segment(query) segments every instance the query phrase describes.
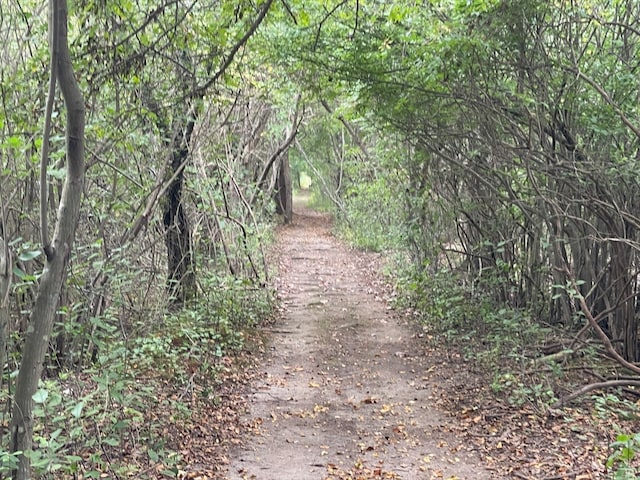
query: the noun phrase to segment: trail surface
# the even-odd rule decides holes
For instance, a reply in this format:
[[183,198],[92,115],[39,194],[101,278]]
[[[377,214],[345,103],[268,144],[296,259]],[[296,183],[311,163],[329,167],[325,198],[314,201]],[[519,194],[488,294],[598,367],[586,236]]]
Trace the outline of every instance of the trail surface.
[[280,255],[279,292],[284,304],[283,315],[274,326],[259,376],[250,393],[243,447],[233,454],[227,477],[234,480],[394,479],[481,479],[500,478],[485,470],[473,453],[458,443],[447,424],[453,421],[433,405],[430,373],[439,367],[431,361],[415,331],[392,312],[384,302],[376,273],[377,258],[351,250],[331,235],[329,219],[312,211],[298,209],[293,225],[280,230]]

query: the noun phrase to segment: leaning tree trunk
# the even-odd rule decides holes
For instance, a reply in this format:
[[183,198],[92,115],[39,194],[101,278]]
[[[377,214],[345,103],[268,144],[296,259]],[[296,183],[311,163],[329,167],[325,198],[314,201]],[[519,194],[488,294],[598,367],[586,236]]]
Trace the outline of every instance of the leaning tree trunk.
[[167,190],[163,204],[163,221],[165,228],[165,241],[167,252],[168,275],[167,280],[171,300],[176,304],[182,304],[194,295],[195,283],[195,267],[192,252],[191,230],[183,199],[184,171],[189,158],[189,144],[195,124],[195,119],[189,119],[183,131],[177,131],[174,135],[170,163],[167,175],[173,178],[170,186]]
[[[32,438],[34,425],[33,408],[33,397],[43,370],[43,365],[68,259],[73,245],[79,214],[83,188],[85,166],[84,159],[84,138],[85,116],[84,99],[75,79],[67,44],[67,0],[50,0],[50,31],[52,75],[58,80],[67,111],[66,122],[66,178],[58,210],[56,226],[51,244],[43,245],[46,255],[45,264],[34,305],[31,314],[16,384],[11,423],[11,452],[28,452],[32,450]],[[18,467],[13,473],[14,480],[27,480],[31,477],[29,456],[20,454]],[[43,144],[48,142],[48,138],[43,138]],[[47,202],[46,198],[41,198],[41,202]]]

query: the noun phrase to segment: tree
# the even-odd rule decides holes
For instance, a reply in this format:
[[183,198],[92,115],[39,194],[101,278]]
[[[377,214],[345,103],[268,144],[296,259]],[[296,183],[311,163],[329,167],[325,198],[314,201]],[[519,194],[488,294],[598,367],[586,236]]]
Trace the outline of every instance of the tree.
[[78,223],[85,171],[84,150],[85,109],[83,96],[76,82],[68,47],[66,0],[49,0],[50,81],[48,102],[43,141],[41,192],[47,192],[46,171],[48,159],[49,125],[56,83],[60,86],[66,108],[66,178],[59,206],[54,234],[50,243],[48,236],[46,195],[41,196],[41,222],[42,247],[46,257],[44,269],[31,315],[24,349],[16,384],[11,423],[11,452],[21,452],[19,466],[12,476],[16,480],[23,480],[31,478],[29,453],[32,448],[32,438],[34,425],[33,404],[41,374],[67,264],[73,246],[76,227]]
[[[174,45],[175,51],[171,62],[178,66],[174,81],[186,107],[186,111],[169,113],[156,111],[157,117],[161,124],[167,124],[166,116],[175,118],[170,132],[165,132],[171,140],[169,148],[170,156],[166,171],[170,184],[163,203],[163,221],[165,229],[165,243],[167,248],[168,282],[171,297],[181,304],[193,296],[195,287],[195,265],[192,249],[192,232],[182,199],[185,169],[189,160],[191,139],[195,125],[201,111],[204,98],[208,92],[225,73],[238,53],[255,32],[267,15],[273,0],[267,0],[260,7],[258,13],[245,32],[231,48],[222,62],[218,70],[209,73],[213,60],[217,56],[217,52],[213,52],[213,58],[202,52],[198,42],[191,42],[187,39]],[[208,72],[204,76],[200,71],[204,69]]]

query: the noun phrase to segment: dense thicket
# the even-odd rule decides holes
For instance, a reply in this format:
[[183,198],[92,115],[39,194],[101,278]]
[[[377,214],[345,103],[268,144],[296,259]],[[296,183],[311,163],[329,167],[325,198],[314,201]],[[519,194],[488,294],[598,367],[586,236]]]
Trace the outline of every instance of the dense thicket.
[[[381,224],[401,238],[418,271],[430,276],[443,267],[461,272],[470,292],[481,290],[498,304],[528,311],[541,324],[558,324],[577,329],[591,316],[626,360],[638,361],[638,284],[637,280],[638,222],[638,69],[639,32],[634,27],[640,11],[634,2],[591,5],[532,1],[520,2],[434,2],[423,8],[409,2],[359,4],[348,20],[327,27],[328,22],[313,24],[314,33],[295,54],[314,69],[307,81],[331,91],[343,87],[351,94],[348,111],[356,120],[376,127],[366,138],[376,153],[376,164],[360,159],[359,175],[351,175],[341,188],[341,200],[357,208],[363,224]],[[342,5],[334,15],[342,19],[350,6]],[[369,204],[386,203],[385,214]],[[581,307],[577,295],[587,302]]]
[[[285,80],[273,78],[246,49],[274,2],[249,3],[225,2],[76,2],[69,13],[69,22],[56,23],[51,13],[67,1],[55,0],[47,6],[12,1],[0,7],[0,36],[2,40],[0,131],[0,334],[4,419],[9,420],[13,400],[15,426],[3,432],[0,454],[0,477],[28,478],[31,473],[70,475],[81,470],[89,477],[114,468],[105,449],[124,446],[129,440],[120,433],[139,418],[153,390],[137,384],[141,376],[153,384],[172,378],[177,387],[190,367],[189,357],[197,356],[202,382],[215,382],[214,371],[226,350],[242,346],[242,329],[256,324],[268,311],[271,293],[266,287],[270,273],[262,251],[268,223],[276,209],[291,212],[291,186],[285,177],[287,151],[303,117],[303,101],[290,105],[286,98],[293,90]],[[69,55],[61,61],[73,67],[86,111],[86,131],[70,130],[69,140],[79,143],[87,165],[73,171],[66,168],[70,153],[64,134],[68,103],[54,91],[47,96],[49,50],[54,51],[56,29],[69,26]],[[66,236],[47,251],[48,226],[67,211],[80,212],[75,245]],[[39,330],[41,318],[33,302],[45,297],[55,313],[53,329]],[[52,258],[58,259],[56,290],[44,290]],[[31,357],[33,330],[43,332],[38,341],[47,358]],[[83,195],[70,201],[64,196],[65,180],[81,187]],[[52,130],[42,135],[47,98],[52,100]],[[54,85],[65,93],[71,82],[53,71]],[[70,372],[83,377],[78,387],[69,387]],[[151,427],[147,435],[151,451],[156,448]],[[48,205],[44,221],[39,220],[40,205]],[[31,454],[31,437],[35,422],[36,447]],[[85,178],[84,187],[70,173]],[[29,373],[32,383],[21,380]]]
[[[262,290],[270,273],[261,246],[274,211],[291,220],[291,184],[306,171],[352,241],[369,248],[395,249],[406,264],[404,285],[414,293],[415,304],[450,325],[479,323],[476,315],[502,316],[519,335],[527,325],[561,327],[582,339],[594,332],[615,357],[637,373],[640,296],[637,271],[640,235],[639,118],[640,7],[634,1],[588,2],[517,0],[250,2],[204,1],[116,2],[79,1],[70,8],[70,56],[86,106],[86,178],[75,247],[70,251],[42,380],[55,379],[35,392],[32,400],[46,407],[48,395],[61,401],[50,409],[71,415],[81,427],[110,424],[110,447],[126,442],[116,427],[129,417],[106,414],[113,402],[125,403],[128,380],[162,360],[177,377],[185,373],[168,351],[201,356],[240,343],[238,331],[262,314],[267,303]],[[25,339],[45,264],[39,203],[47,202],[50,224],[54,220],[67,174],[62,99],[54,97],[51,135],[42,139],[48,78],[47,9],[36,3],[11,1],[0,6],[0,61],[0,360],[7,399],[11,399]],[[84,453],[67,451],[83,433],[63,427],[59,442],[44,440],[32,458],[37,471],[107,468]],[[93,401],[77,393],[65,404],[61,399],[62,379],[70,371],[85,372],[107,401],[105,410],[82,410]],[[13,471],[20,453],[0,450],[0,475]],[[45,182],[39,180],[42,145],[50,145]],[[123,378],[118,399],[114,401],[109,378]],[[483,309],[457,308],[462,305],[483,304]],[[438,292],[449,298],[438,305]]]

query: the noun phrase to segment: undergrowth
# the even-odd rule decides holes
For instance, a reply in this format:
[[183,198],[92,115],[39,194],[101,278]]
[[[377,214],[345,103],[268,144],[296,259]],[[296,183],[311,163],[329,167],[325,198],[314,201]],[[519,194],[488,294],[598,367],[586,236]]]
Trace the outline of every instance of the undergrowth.
[[[244,348],[246,334],[272,314],[273,292],[233,279],[212,276],[204,281],[202,296],[177,313],[166,313],[144,332],[132,332],[117,339],[96,339],[101,348],[94,363],[82,369],[62,371],[41,383],[40,388],[34,397],[36,420],[33,451],[29,453],[36,478],[48,479],[83,478],[140,478],[177,477],[183,459],[170,434],[177,424],[189,423],[194,395],[199,396],[198,401],[214,409],[221,400],[216,392],[222,371],[228,367],[228,356]],[[3,448],[0,452],[0,478],[7,478],[16,464],[18,454],[11,454]],[[0,396],[0,402],[9,403],[9,393],[5,391]],[[3,446],[9,445],[8,438],[3,438]]]
[[460,349],[466,358],[471,360],[484,371],[493,372],[491,388],[498,394],[506,394],[508,402],[518,406],[528,402],[543,408],[555,401],[555,395],[551,384],[539,378],[534,378],[526,374],[530,367],[535,347],[543,343],[552,334],[551,330],[534,321],[526,310],[512,308],[497,304],[479,289],[472,289],[461,278],[449,271],[433,274],[404,274],[398,278],[399,306],[413,310],[427,331]]
[[379,179],[373,183],[359,183],[351,186],[346,197],[344,214],[339,217],[337,226],[340,234],[349,242],[362,249],[378,252],[396,248],[401,242],[402,229],[398,221],[398,214],[401,210],[400,199],[389,188],[384,188],[382,179]]
[[[460,351],[484,372],[493,372],[489,379],[491,389],[496,396],[504,398],[513,408],[528,405],[544,416],[556,399],[557,386],[567,384],[566,368],[572,366],[563,362],[538,362],[540,355],[537,349],[557,333],[535,321],[527,311],[497,305],[479,289],[473,290],[461,279],[449,272],[427,275],[405,274],[398,277],[398,302],[401,307],[413,310],[427,331]],[[625,429],[636,428],[640,412],[637,404],[613,392],[590,396],[588,409],[594,421],[606,423],[616,440],[611,444],[606,467],[612,478],[619,480],[640,479],[638,460],[640,456],[640,434],[629,434]],[[594,369],[598,365],[594,352],[587,348],[581,352]]]

